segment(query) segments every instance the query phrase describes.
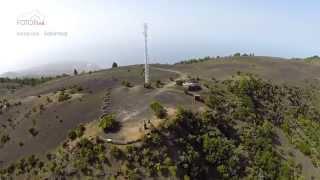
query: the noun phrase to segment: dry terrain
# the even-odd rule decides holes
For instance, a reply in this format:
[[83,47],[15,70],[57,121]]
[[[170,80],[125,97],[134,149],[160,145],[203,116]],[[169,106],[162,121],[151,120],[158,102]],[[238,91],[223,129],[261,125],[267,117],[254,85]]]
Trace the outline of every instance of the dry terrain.
[[[192,96],[186,95],[182,88],[176,86],[175,79],[199,78],[202,83],[209,82],[213,79],[223,80],[235,75],[238,71],[252,73],[276,83],[304,87],[318,86],[320,79],[320,65],[312,64],[301,61],[267,57],[227,57],[189,64],[163,65],[152,65],[151,76],[154,88],[148,89],[143,87],[143,65],[128,66],[78,75],[58,78],[36,86],[22,86],[12,83],[0,83],[0,100],[9,102],[11,106],[2,107],[0,115],[0,135],[8,135],[10,140],[0,147],[0,166],[3,167],[24,157],[34,154],[44,157],[46,153],[53,151],[67,139],[68,132],[81,124],[86,126],[85,137],[92,137],[100,136],[105,139],[110,138],[116,141],[121,141],[125,142],[138,140],[146,134],[143,126],[145,122],[150,120],[156,127],[160,120],[155,118],[150,108],[150,103],[157,101],[164,105],[172,117],[178,106],[197,111],[206,107],[201,103],[194,103]],[[277,129],[278,139],[276,146],[284,155],[293,154],[296,161],[302,165],[303,173],[309,179],[312,175],[320,180],[320,169],[313,166],[311,160],[291,144],[281,129]],[[104,133],[98,127],[98,121],[104,112],[104,105],[109,113],[114,113],[120,124],[120,128],[118,132]],[[60,101],[59,96],[63,91],[69,95],[68,99]],[[164,85],[160,88],[155,87],[156,80],[160,80]],[[209,91],[204,87],[200,94],[205,95]],[[123,81],[129,82],[133,87],[124,86]]]

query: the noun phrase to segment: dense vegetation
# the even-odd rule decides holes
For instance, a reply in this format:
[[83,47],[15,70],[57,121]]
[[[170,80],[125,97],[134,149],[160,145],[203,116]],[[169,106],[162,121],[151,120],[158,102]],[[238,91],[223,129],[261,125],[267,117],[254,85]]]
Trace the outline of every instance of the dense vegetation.
[[[211,60],[215,60],[223,58],[226,58],[224,57],[217,56],[215,57],[206,56],[202,58],[193,58],[185,60],[180,61],[174,64],[191,64],[203,62]],[[255,56],[254,53],[248,53],[250,54],[244,53],[242,54],[238,52],[232,55],[234,57],[239,57],[243,56],[241,57]]]
[[[294,124],[301,121],[302,116],[318,126],[313,126],[311,135],[319,125],[319,114],[309,100],[308,93],[298,88],[274,85],[250,75],[239,74],[230,80],[214,83],[206,103],[210,110],[203,113],[194,113],[186,110],[180,109],[175,119],[164,124],[160,130],[155,131],[145,139],[142,146],[133,148],[128,153],[128,160],[131,166],[145,167],[144,175],[153,176],[169,176],[175,176],[187,179],[237,179],[241,178],[258,179],[297,179],[301,171],[300,166],[291,159],[285,158],[275,150],[273,141],[276,137],[274,128],[281,128],[289,124]],[[310,144],[319,144],[319,138],[313,137]],[[314,147],[315,152],[317,147]]]
[[316,55],[314,56],[308,57],[304,59],[305,62],[310,63],[319,63],[320,61],[320,57]]
[[[299,179],[301,175],[301,165],[297,164],[291,157],[281,153],[274,145],[274,140],[278,138],[275,129],[282,129],[288,136],[293,144],[306,155],[311,157],[315,165],[319,166],[320,135],[318,131],[320,127],[320,114],[313,102],[314,94],[310,90],[282,85],[275,85],[249,74],[238,74],[230,79],[223,81],[214,80],[206,85],[211,89],[204,103],[209,108],[203,112],[196,112],[180,108],[179,107],[175,117],[164,120],[160,127],[152,129],[150,134],[146,135],[139,144],[119,148],[115,145],[109,146],[98,138],[91,140],[81,137],[83,128],[79,128],[69,135],[70,139],[81,138],[69,152],[70,146],[66,145],[53,154],[48,154],[46,161],[41,161],[36,156],[31,156],[16,163],[1,171],[2,178],[25,174],[42,177],[63,178],[75,177],[79,175],[96,178],[107,177],[115,179],[140,179],[161,177],[179,179]],[[105,130],[114,126],[114,116],[110,115],[101,119],[99,126]],[[150,106],[157,113],[165,109],[158,103],[154,103]]]
[[181,62],[175,63],[178,64],[191,64],[201,62],[207,61],[214,58],[214,57],[207,56],[203,58],[195,58],[179,61]]
[[13,78],[15,79],[7,78],[0,78],[0,83],[16,83],[22,85],[27,85],[34,86],[51,80],[55,78],[53,77],[42,77],[40,78]]

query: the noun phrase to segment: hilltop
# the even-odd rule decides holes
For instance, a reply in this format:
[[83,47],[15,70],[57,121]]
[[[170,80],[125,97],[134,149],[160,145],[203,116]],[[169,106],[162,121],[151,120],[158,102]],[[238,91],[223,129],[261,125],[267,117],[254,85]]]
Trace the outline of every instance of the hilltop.
[[[151,86],[144,87],[143,68],[142,64],[89,72],[81,74],[60,76],[48,79],[2,80],[0,84],[0,133],[1,139],[0,156],[2,177],[11,177],[20,179],[51,178],[91,177],[97,179],[109,178],[164,179],[171,177],[175,179],[241,179],[263,177],[270,179],[320,178],[319,139],[320,118],[319,103],[320,98],[319,89],[320,65],[301,60],[292,60],[268,57],[243,56],[231,57],[207,58],[169,65],[151,65]],[[201,91],[190,91],[180,85],[188,79],[201,84]],[[113,122],[111,129],[101,128],[103,119],[106,126]],[[195,96],[201,97],[195,100]]]

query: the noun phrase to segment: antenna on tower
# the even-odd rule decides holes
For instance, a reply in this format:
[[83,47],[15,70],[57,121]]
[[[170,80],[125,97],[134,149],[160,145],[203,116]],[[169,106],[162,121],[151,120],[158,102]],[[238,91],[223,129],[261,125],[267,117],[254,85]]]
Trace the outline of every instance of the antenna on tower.
[[149,78],[149,63],[148,48],[148,24],[146,23],[144,23],[144,32],[143,32],[145,39],[145,84],[149,84],[150,79]]

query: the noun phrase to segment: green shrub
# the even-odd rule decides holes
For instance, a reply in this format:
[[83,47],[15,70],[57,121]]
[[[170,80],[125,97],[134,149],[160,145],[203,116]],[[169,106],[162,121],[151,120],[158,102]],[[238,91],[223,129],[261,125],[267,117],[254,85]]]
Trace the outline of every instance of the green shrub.
[[115,62],[113,62],[112,67],[113,68],[117,68],[118,66],[119,65]]
[[84,133],[85,129],[84,125],[80,124],[76,129],[76,131],[75,129],[77,137],[81,137]]
[[48,77],[34,78],[30,78],[24,77],[26,78],[16,78],[12,79],[8,78],[0,78],[0,83],[15,83],[19,84],[22,88],[23,85],[28,85],[33,86],[44,83],[53,79],[55,78],[53,77]]
[[68,138],[72,140],[75,140],[77,137],[77,135],[75,131],[73,130],[68,133]]
[[19,146],[21,147],[25,145],[24,144],[23,142],[19,142]]
[[74,70],[74,74],[75,76],[78,75],[78,72],[75,68]]
[[82,91],[83,89],[83,87],[81,86],[77,86],[76,89],[78,92]]
[[119,159],[122,157],[123,153],[119,148],[115,146],[111,146],[110,153],[114,158]]
[[115,117],[112,113],[111,115],[107,115],[101,118],[99,123],[99,127],[105,131],[115,130],[114,129],[116,128],[117,124],[116,119],[115,121]]
[[150,106],[150,108],[154,111],[155,115],[159,118],[165,118],[167,114],[167,112],[165,108],[158,102],[153,102]]
[[44,105],[42,104],[40,104],[39,107],[40,111],[44,111],[45,109]]
[[181,86],[182,86],[184,81],[182,80],[176,80],[176,85]]
[[71,97],[71,96],[63,91],[61,91],[58,97],[58,101],[61,102],[66,101],[72,98]]
[[308,156],[311,155],[311,151],[310,146],[306,143],[301,141],[300,140],[297,144],[298,149],[303,153]]
[[6,144],[10,139],[11,138],[7,135],[2,135],[0,142],[1,140],[1,144]]
[[79,85],[73,85],[75,86],[71,86],[70,89],[69,93],[71,94],[75,94],[75,93],[83,91],[83,87]]
[[237,57],[241,56],[241,53],[238,52],[233,55],[233,56]]
[[161,82],[161,80],[157,80],[156,83],[156,87],[159,88],[163,87],[164,83]]
[[84,125],[80,124],[78,127],[68,133],[68,137],[72,140],[76,140],[74,139],[79,138],[83,136],[85,129]]
[[34,128],[31,128],[28,130],[31,135],[33,136],[37,136],[39,132]]
[[152,89],[152,85],[149,83],[145,83],[144,86],[144,88],[148,89]]
[[133,87],[133,85],[129,82],[127,80],[123,80],[122,83],[123,86],[131,88],[129,87]]

